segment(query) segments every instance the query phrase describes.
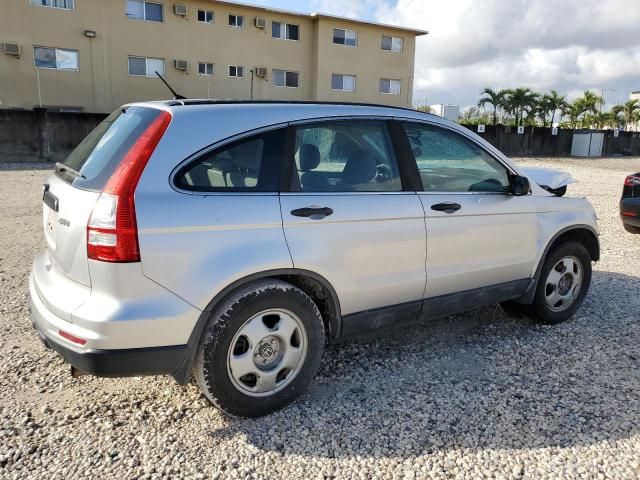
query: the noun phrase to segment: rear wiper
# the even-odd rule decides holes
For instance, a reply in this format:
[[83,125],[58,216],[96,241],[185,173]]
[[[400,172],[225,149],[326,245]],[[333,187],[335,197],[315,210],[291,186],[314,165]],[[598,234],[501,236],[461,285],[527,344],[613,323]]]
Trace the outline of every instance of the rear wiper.
[[56,162],[55,166],[58,172],[68,172],[75,176],[75,177],[79,177],[85,179],[86,179],[86,176],[85,176],[79,172],[72,168],[60,162]]

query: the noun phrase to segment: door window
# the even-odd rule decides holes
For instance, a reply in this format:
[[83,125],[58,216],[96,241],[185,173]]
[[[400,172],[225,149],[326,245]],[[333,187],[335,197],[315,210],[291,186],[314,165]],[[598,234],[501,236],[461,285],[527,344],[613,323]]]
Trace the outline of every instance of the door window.
[[509,189],[509,178],[507,169],[497,160],[473,142],[454,132],[435,126],[413,123],[404,123],[403,125],[421,177],[424,191],[429,192],[492,192],[507,193]]
[[338,121],[296,127],[295,164],[301,191],[306,192],[386,192],[401,191],[402,187],[398,168],[385,123],[381,121]]
[[176,186],[182,189],[194,191],[240,191],[277,192],[285,146],[285,129],[278,129],[237,141],[208,153],[181,169],[175,177]]

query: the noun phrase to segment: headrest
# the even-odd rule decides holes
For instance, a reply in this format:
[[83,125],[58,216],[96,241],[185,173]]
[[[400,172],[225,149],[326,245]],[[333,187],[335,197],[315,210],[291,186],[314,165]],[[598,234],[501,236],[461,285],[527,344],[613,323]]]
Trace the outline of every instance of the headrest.
[[318,149],[315,145],[311,144],[304,144],[300,147],[299,154],[300,170],[305,172],[317,168],[320,163],[320,153]]
[[234,150],[232,155],[233,157],[233,165],[240,168],[244,168],[252,170],[256,170],[259,169],[262,158],[263,141],[250,141],[238,145]]
[[375,159],[370,154],[363,150],[359,150],[352,153],[349,157],[342,173],[341,180],[345,183],[352,185],[362,184],[370,182],[375,177],[377,166]]

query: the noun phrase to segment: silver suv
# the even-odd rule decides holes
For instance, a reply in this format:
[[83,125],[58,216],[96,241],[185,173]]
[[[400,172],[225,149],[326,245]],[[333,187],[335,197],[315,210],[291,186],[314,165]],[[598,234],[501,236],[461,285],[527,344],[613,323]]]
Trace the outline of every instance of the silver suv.
[[33,323],[46,345],[58,351],[72,366],[72,372],[106,376],[170,374],[183,385],[193,376],[208,399],[227,414],[256,417],[277,410],[297,398],[310,384],[319,366],[324,344],[357,333],[453,313],[500,302],[506,310],[552,324],[568,319],[582,303],[591,282],[591,263],[600,257],[595,212],[585,199],[554,196],[526,178],[503,154],[468,130],[438,117],[406,109],[354,104],[182,101],[135,103],[117,110],[94,130],[44,184],[44,226],[47,248],[35,259],[29,284]]

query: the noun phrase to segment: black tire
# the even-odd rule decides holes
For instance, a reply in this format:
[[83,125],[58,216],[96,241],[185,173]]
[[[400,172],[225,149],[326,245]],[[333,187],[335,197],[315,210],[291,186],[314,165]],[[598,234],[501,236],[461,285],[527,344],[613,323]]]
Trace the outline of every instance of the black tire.
[[[324,345],[324,327],[321,315],[315,303],[301,290],[283,281],[270,279],[256,282],[240,289],[229,297],[221,306],[214,311],[203,334],[200,346],[194,362],[193,373],[199,387],[212,404],[227,414],[242,417],[256,417],[266,415],[282,408],[294,401],[306,390],[312,381],[319,367]],[[285,387],[267,396],[256,397],[245,393],[235,384],[228,366],[231,344],[237,334],[247,321],[260,313],[272,309],[285,309],[295,314],[300,321],[306,333],[306,353],[296,374]]]
[[[580,243],[573,241],[566,241],[556,246],[546,257],[537,284],[533,302],[529,305],[521,304],[514,301],[507,301],[500,304],[502,309],[508,316],[516,318],[528,317],[537,323],[551,325],[558,324],[567,320],[573,316],[582,303],[588,291],[592,275],[591,258],[587,249]],[[559,260],[568,256],[572,256],[579,260],[583,271],[583,277],[581,289],[577,297],[569,307],[561,311],[554,311],[548,307],[545,295],[546,281],[551,270]]]
[[629,225],[625,223],[623,223],[624,229],[628,232],[634,234],[640,234],[640,227]]
[[[548,254],[542,267],[533,302],[525,309],[525,313],[531,318],[538,323],[550,325],[558,324],[567,320],[573,316],[581,305],[588,291],[591,282],[592,272],[592,259],[586,247],[580,243],[573,241],[566,241],[558,245]],[[553,311],[548,305],[545,297],[546,281],[552,269],[557,262],[567,256],[571,256],[575,258],[580,262],[583,272],[583,276],[581,288],[577,296],[567,308],[560,311]]]

